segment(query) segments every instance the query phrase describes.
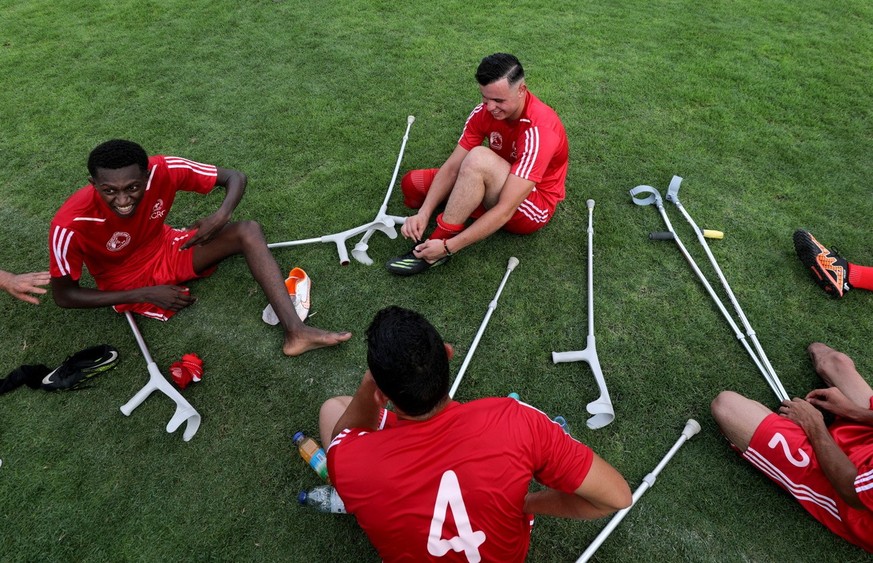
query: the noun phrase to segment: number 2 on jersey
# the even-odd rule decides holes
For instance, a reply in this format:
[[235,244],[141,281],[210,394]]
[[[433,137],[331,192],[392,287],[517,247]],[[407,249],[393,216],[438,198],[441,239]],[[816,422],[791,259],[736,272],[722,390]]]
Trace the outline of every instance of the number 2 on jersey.
[[[443,473],[440,483],[429,531],[427,548],[429,554],[438,557],[444,556],[451,550],[458,552],[463,551],[470,563],[478,563],[481,559],[478,548],[485,541],[486,537],[483,531],[473,531],[469,519],[457,476],[453,471],[449,470]],[[441,539],[447,509],[450,505],[457,529],[458,535],[449,539]]]

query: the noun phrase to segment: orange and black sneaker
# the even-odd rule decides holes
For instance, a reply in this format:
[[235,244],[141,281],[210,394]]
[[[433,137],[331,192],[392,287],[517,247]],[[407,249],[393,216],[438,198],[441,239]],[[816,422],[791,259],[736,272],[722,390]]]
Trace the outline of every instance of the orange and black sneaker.
[[848,281],[848,262],[835,251],[831,251],[820,243],[808,232],[804,230],[796,230],[793,236],[794,246],[798,257],[806,268],[810,270],[813,279],[826,293],[840,299],[850,288]]

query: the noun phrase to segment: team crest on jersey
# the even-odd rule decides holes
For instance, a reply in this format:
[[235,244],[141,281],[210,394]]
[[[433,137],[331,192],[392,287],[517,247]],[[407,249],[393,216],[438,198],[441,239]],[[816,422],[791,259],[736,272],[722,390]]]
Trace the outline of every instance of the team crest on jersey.
[[503,138],[500,133],[495,131],[490,134],[489,145],[492,150],[498,151],[502,149],[503,145]]
[[116,252],[120,251],[129,244],[131,240],[131,236],[129,233],[119,231],[114,233],[107,243],[106,246],[109,251]]
[[151,214],[150,219],[154,220],[155,219],[162,218],[166,215],[166,211],[164,208],[164,203],[162,199],[158,199],[153,208]]

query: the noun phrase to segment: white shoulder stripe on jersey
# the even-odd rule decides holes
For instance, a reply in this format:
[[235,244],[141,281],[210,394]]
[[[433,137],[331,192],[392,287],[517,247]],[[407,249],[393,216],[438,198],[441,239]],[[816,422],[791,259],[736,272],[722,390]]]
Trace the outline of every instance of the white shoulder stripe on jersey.
[[841,522],[841,518],[837,509],[835,500],[827,496],[815,491],[808,486],[793,482],[779,469],[758,452],[750,447],[746,451],[742,456],[746,459],[766,475],[778,483],[782,484],[790,494],[799,501],[805,501],[819,506],[837,520]]
[[178,157],[169,157],[165,157],[165,161],[169,169],[180,169],[184,168],[189,169],[196,173],[207,176],[217,176],[217,171],[215,166],[201,163]]
[[73,231],[69,231],[58,226],[56,226],[52,234],[52,250],[57,264],[62,276],[70,275],[70,266],[66,256],[70,241],[73,235]]
[[475,107],[470,113],[467,118],[461,135],[458,142],[464,137],[464,134],[469,123],[473,116],[484,109],[484,104],[480,104]]
[[533,127],[526,131],[524,137],[524,151],[520,160],[517,165],[515,174],[524,179],[528,179],[532,171],[537,159],[540,145],[539,135],[539,131],[537,127]]
[[149,177],[147,183],[145,191],[148,191],[152,182],[153,177],[157,167],[157,165],[154,165],[150,171],[149,173]]

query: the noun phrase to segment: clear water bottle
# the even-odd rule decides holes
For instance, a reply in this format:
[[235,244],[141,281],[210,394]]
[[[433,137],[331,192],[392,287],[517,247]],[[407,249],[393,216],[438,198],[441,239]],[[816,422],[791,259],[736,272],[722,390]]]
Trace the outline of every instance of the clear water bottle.
[[328,485],[322,485],[314,488],[308,491],[301,491],[298,496],[298,501],[301,505],[311,507],[320,512],[345,514],[346,510],[343,502],[334,488]]
[[313,469],[317,473],[326,481],[329,482],[326,454],[322,447],[312,438],[305,436],[303,432],[296,432],[293,437],[293,442],[296,445],[301,456]]

